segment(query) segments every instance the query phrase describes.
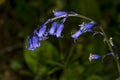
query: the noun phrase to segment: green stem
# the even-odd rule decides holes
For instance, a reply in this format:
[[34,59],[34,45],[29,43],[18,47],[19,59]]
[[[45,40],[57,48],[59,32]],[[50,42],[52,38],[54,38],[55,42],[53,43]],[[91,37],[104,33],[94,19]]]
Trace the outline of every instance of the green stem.
[[[70,17],[79,17],[90,21],[94,21],[93,20],[89,18],[82,15],[75,13],[77,14],[68,14],[67,16]],[[60,18],[67,17],[65,16],[67,15],[64,15],[60,16],[52,18],[50,20],[49,19],[47,23],[50,22],[51,22]]]
[[65,64],[67,67],[67,65],[70,61],[73,54],[73,51],[77,43],[73,44],[73,45],[70,50],[68,56],[67,54],[67,59],[64,60],[66,60]]
[[[67,14],[67,17],[77,17],[85,19],[91,21],[95,21],[93,20],[92,19],[79,14],[75,13],[73,14]],[[60,16],[51,18],[46,21],[45,24],[47,24],[54,21],[55,20],[66,17],[66,15],[62,15]],[[38,28],[39,28],[39,27],[38,26]]]
[[[120,77],[120,67],[119,62],[115,53],[109,41],[109,40],[106,35],[102,27],[100,25],[100,28],[103,33],[106,40],[106,44],[107,43],[109,48],[111,51],[111,53],[112,51],[114,55],[114,59],[116,63],[119,75]],[[67,16],[70,17],[78,17],[91,21],[95,21],[91,19],[82,15],[80,15],[76,13],[72,14],[68,14]],[[46,24],[47,24],[54,21],[55,20],[66,17],[66,16],[67,15],[62,15],[60,16],[48,19],[45,23]],[[71,49],[68,56],[66,61],[65,64],[66,65],[67,65],[71,58],[74,48],[75,44]]]
[[118,70],[119,77],[120,75],[120,65],[116,55],[112,47],[106,34],[101,26],[100,27],[101,32],[102,31],[105,38],[106,43],[107,43],[109,48],[111,52],[113,52],[115,63],[116,61],[116,65]]

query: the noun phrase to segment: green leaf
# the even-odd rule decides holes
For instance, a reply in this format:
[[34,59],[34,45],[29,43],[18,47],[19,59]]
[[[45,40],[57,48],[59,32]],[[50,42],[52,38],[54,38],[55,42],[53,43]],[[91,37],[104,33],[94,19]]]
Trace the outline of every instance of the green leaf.
[[100,76],[94,75],[92,75],[90,76],[85,80],[103,80]]
[[41,41],[41,45],[40,48],[39,48],[34,51],[30,51],[26,49],[25,49],[24,53],[24,57],[26,61],[26,62],[31,70],[36,74],[39,73],[41,75],[48,74],[46,73],[50,71],[49,70],[53,69],[53,68],[61,66],[62,65],[58,63],[59,59],[58,53],[55,47],[50,43],[46,41]]
[[120,77],[119,77],[115,80],[120,80]]

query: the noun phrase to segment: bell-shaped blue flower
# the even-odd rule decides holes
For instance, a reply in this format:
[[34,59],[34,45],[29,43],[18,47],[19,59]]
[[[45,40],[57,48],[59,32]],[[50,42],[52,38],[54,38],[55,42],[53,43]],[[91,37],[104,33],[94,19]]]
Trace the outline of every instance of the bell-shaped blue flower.
[[43,36],[42,37],[38,37],[39,40],[45,40],[49,38],[48,36],[48,32],[45,32]]
[[55,35],[55,33],[58,23],[57,22],[53,22],[51,28],[50,28],[48,33],[51,35]]
[[99,59],[101,56],[97,54],[94,54],[90,53],[89,60],[90,61]]
[[91,21],[91,22],[84,24],[86,23],[81,24],[80,26],[81,26],[80,30],[83,32],[92,32],[92,29],[91,29],[95,24],[95,22]]
[[77,32],[72,35],[72,38],[76,39],[74,40],[78,39],[78,38],[83,32],[80,30],[78,30]]
[[58,17],[63,15],[67,15],[68,13],[64,11],[53,11],[55,17]]
[[83,23],[80,25],[78,26],[81,26],[79,30],[75,33],[72,35],[72,38],[76,39],[81,35],[86,32],[93,32],[92,28],[95,24],[95,22],[88,22],[90,23],[85,23],[87,24]]
[[44,40],[45,39],[44,36],[45,38],[48,34],[46,31],[46,25],[42,25],[38,30],[39,31],[35,30],[34,33],[35,34],[38,36],[39,40]]
[[31,36],[28,40],[28,44],[27,48],[28,50],[32,50],[32,51],[39,47],[40,47],[40,43],[37,36]]
[[62,37],[61,34],[64,27],[64,24],[63,23],[59,24],[59,26],[57,27],[56,36],[57,38],[61,38]]

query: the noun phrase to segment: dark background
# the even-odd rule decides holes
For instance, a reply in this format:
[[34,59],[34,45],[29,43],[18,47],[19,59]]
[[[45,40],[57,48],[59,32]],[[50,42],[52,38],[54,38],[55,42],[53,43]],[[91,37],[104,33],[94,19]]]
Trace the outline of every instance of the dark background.
[[114,62],[113,62],[112,58],[110,58],[103,60],[102,59],[91,62],[89,62],[88,58],[90,52],[95,53],[102,55],[104,55],[108,53],[108,49],[107,45],[103,42],[104,37],[100,35],[98,35],[94,37],[92,37],[92,33],[86,33],[81,36],[78,40],[79,41],[76,47],[74,48],[73,53],[71,59],[75,60],[71,63],[68,63],[67,67],[63,69],[59,68],[59,63],[64,64],[66,60],[66,58],[69,54],[69,52],[74,43],[73,39],[70,38],[72,32],[80,27],[76,26],[82,23],[82,22],[87,20],[76,18],[69,18],[65,23],[65,28],[63,32],[64,38],[62,39],[58,39],[54,37],[51,37],[50,40],[45,41],[41,42],[41,47],[36,51],[31,52],[26,49],[26,39],[30,36],[34,29],[36,29],[38,25],[40,25],[46,21],[49,18],[53,17],[53,15],[52,11],[54,10],[73,11],[85,16],[86,16],[102,24],[105,31],[108,37],[112,37],[113,41],[116,46],[115,50],[118,54],[120,50],[120,40],[119,42],[120,36],[120,0],[0,0],[0,80],[117,80],[115,79],[120,80],[120,78],[118,79],[117,73],[117,69]]

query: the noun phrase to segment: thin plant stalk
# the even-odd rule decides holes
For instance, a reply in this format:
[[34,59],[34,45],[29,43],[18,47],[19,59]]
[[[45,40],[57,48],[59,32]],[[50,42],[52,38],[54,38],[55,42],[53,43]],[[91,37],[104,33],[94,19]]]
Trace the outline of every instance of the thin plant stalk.
[[73,45],[71,48],[67,57],[65,65],[67,65],[71,60],[73,53],[74,48],[75,50],[76,43],[74,44]]
[[[116,55],[110,43],[108,38],[107,37],[107,36],[104,31],[102,27],[100,25],[100,29],[103,33],[107,44],[111,52],[113,52],[115,62],[116,62],[117,67],[119,75],[120,77],[120,65]],[[67,16],[70,17],[79,17],[85,19],[89,21],[94,21],[95,23],[95,21],[89,18],[82,15],[75,13],[71,13],[73,14],[68,14]],[[55,20],[66,17],[66,16],[67,15],[62,15],[60,16],[48,19],[45,23],[46,24],[47,24],[54,21]],[[73,46],[72,49],[71,48],[69,55],[68,53],[68,57],[66,63],[68,63],[69,62],[73,52],[74,48]]]
[[111,45],[107,36],[102,27],[101,25],[100,28],[101,32],[102,31],[106,42],[110,50],[113,54],[115,56],[113,56],[116,63],[116,65],[118,70],[118,74],[120,77],[120,65],[117,57]]

